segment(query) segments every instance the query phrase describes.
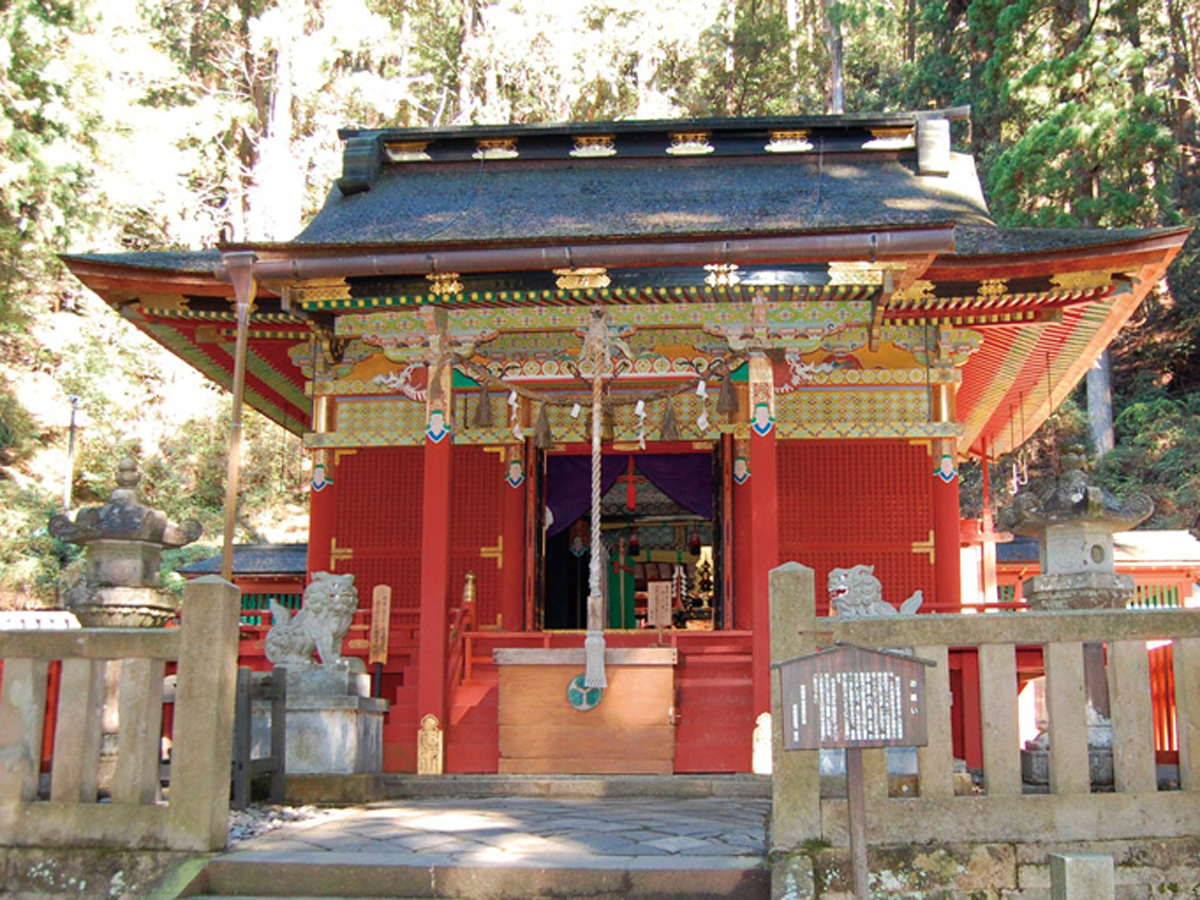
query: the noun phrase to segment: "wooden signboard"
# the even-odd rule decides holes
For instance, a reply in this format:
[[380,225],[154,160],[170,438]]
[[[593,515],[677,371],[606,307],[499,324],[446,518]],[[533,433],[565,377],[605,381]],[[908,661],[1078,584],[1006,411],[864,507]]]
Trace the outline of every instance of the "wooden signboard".
[[857,900],[869,900],[866,827],[862,749],[898,746],[925,746],[928,742],[925,714],[925,670],[932,662],[892,651],[879,651],[848,645],[839,646],[773,665],[781,671],[781,695],[782,727],[785,750],[845,749],[849,832],[854,893]]
[[923,746],[928,743],[925,713],[925,670],[930,662],[894,652],[843,645],[775,665],[781,673],[784,748],[788,750],[817,749],[873,748],[896,746]]
[[673,584],[669,581],[650,581],[647,586],[648,595],[647,610],[647,626],[660,628],[668,628],[672,627]]
[[386,585],[377,585],[373,592],[369,650],[369,664],[374,665],[386,664],[388,656],[388,646],[390,619],[391,588]]

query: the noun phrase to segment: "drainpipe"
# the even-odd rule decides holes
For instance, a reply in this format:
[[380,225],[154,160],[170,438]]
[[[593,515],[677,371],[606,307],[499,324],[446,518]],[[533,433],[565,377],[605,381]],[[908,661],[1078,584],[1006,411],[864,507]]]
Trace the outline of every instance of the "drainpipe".
[[222,254],[222,265],[234,287],[237,319],[237,330],[233,379],[233,403],[230,428],[225,501],[225,513],[221,576],[224,580],[232,582],[233,548],[239,490],[241,445],[242,441],[242,414],[250,312],[256,291],[255,253],[248,251],[237,251]]
[[[656,242],[650,241],[447,250],[422,250],[391,253],[324,255],[258,260],[254,265],[254,275],[261,281],[297,281],[315,278],[426,274],[434,271],[451,272],[514,271],[588,267],[695,265],[726,261],[748,263],[792,263],[805,260],[824,262],[833,259],[858,260],[954,251],[954,225],[939,225],[927,228],[847,233],[752,237],[725,240]],[[236,254],[229,252],[215,271],[218,279],[230,282],[233,276],[230,262]],[[292,244],[280,250],[292,254],[302,251],[319,255],[326,249],[317,244],[309,248]]]

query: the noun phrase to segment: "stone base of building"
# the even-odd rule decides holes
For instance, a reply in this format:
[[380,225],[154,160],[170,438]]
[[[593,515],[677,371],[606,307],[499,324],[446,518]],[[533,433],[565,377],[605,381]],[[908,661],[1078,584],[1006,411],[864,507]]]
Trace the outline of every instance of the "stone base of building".
[[[871,896],[888,897],[935,897],[945,900],[1049,900],[1051,893],[1051,855],[1100,854],[1112,858],[1114,866],[1115,900],[1143,900],[1147,898],[1192,898],[1200,895],[1200,837],[1151,840],[1057,843],[1015,843],[951,844],[871,847],[869,854]],[[809,853],[780,855],[773,864],[773,900],[853,900],[849,851],[847,847],[813,848]]]

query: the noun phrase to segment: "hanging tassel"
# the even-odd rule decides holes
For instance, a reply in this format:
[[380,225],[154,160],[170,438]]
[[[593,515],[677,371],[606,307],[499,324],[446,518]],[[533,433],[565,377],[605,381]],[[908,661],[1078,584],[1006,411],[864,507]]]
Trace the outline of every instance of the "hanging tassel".
[[539,414],[535,425],[534,436],[534,444],[537,449],[544,450],[548,449],[553,445],[553,441],[548,413],[548,406],[544,403],[541,404]]
[[667,399],[665,406],[665,410],[660,430],[660,438],[664,441],[678,441],[680,436],[672,403]]
[[592,687],[607,688],[605,665],[605,639],[602,631],[588,631],[585,640],[585,670],[584,681],[585,687]]
[[494,424],[490,393],[486,382],[480,382],[481,390],[480,395],[472,423],[475,427],[482,428],[491,428]]
[[717,411],[730,417],[735,416],[739,409],[737,394],[732,381],[732,373],[728,371],[722,380],[717,405]]

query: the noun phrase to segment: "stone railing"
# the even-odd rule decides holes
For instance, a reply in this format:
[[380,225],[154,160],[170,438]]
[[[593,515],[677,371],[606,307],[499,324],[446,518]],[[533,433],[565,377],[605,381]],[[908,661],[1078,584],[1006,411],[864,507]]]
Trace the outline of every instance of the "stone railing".
[[[213,576],[190,582],[185,589],[182,625],[180,629],[87,629],[59,632],[0,632],[3,679],[0,688],[0,845],[12,847],[94,846],[136,849],[207,851],[224,848],[227,835],[240,592],[233,586]],[[115,703],[119,716],[109,798],[97,800],[108,662],[122,661]],[[164,671],[169,660],[178,662],[170,778],[166,789],[159,784]],[[40,772],[46,718],[55,720],[48,794]],[[56,716],[46,717],[48,673],[52,665],[61,665]]]
[[[812,569],[790,563],[771,572],[771,657],[778,663],[839,642],[874,648],[911,648],[917,656],[935,662],[927,675],[925,704],[929,743],[919,750],[916,796],[889,796],[886,755],[884,750],[863,750],[868,840],[874,844],[919,844],[927,842],[1064,842],[1163,838],[1200,834],[1200,610],[1022,612],[970,615],[925,615],[864,619],[816,617]],[[773,839],[776,851],[797,850],[812,841],[847,843],[847,800],[821,796],[817,750],[784,751],[779,730],[775,729]],[[983,784],[965,793],[955,793],[948,652],[963,649],[978,656],[983,750]],[[1028,794],[1022,782],[1018,706],[1017,647],[1041,646],[1045,662],[1050,744],[1048,789]],[[1147,641],[1174,641],[1174,679],[1179,757],[1178,789],[1158,788]],[[1110,791],[1093,792],[1090,779],[1083,644],[1105,643],[1112,724],[1114,783]],[[778,677],[773,687],[774,720],[781,721]]]

